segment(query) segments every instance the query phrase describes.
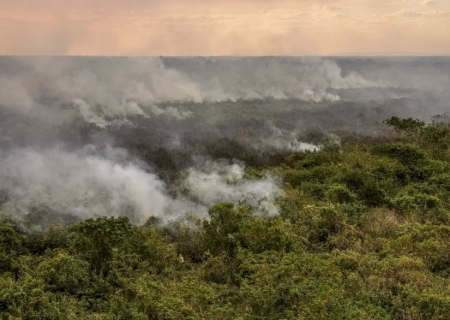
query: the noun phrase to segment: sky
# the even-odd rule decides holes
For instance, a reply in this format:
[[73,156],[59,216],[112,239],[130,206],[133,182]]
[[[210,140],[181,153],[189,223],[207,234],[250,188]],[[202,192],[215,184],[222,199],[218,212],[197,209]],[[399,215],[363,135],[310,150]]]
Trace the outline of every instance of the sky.
[[161,56],[286,55],[450,55],[450,0],[218,0],[0,0],[0,55],[66,55]]

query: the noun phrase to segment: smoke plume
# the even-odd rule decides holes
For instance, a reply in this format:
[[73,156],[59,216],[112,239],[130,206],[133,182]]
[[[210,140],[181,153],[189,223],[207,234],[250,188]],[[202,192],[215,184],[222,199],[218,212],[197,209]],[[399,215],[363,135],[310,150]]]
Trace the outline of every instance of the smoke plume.
[[15,215],[28,215],[32,208],[41,207],[48,208],[56,212],[73,215],[82,218],[105,216],[128,216],[135,224],[141,224],[151,217],[156,217],[165,222],[171,219],[175,219],[187,213],[205,217],[208,208],[219,202],[247,203],[259,213],[272,216],[278,213],[275,203],[275,197],[281,193],[275,178],[269,177],[259,180],[243,180],[244,167],[236,164],[228,166],[221,163],[207,162],[202,169],[190,168],[183,185],[189,188],[192,197],[172,197],[167,194],[165,183],[154,174],[142,168],[140,164],[130,160],[126,151],[108,147],[100,153],[93,145],[73,153],[59,148],[45,150],[19,149],[0,154],[2,165],[0,169],[0,185],[9,192],[11,199],[2,211]]
[[[250,160],[256,165],[264,164],[274,151],[315,151],[323,146],[305,143],[300,138],[303,129],[343,129],[369,132],[390,114],[427,117],[449,108],[449,63],[444,59],[409,60],[295,57],[219,58],[193,58],[1,57],[0,65],[0,211],[17,215],[27,215],[38,207],[81,218],[126,215],[135,223],[142,224],[150,217],[157,217],[166,222],[187,214],[207,217],[207,209],[220,201],[248,205],[262,216],[270,217],[278,214],[277,199],[282,195],[280,179],[269,175],[259,179],[245,179],[245,165],[231,159]],[[173,192],[173,180],[179,181],[178,189],[185,188],[183,192]],[[199,155],[215,161],[198,160]]]
[[282,192],[279,179],[272,176],[267,176],[261,179],[250,180],[244,179],[245,168],[241,165],[237,163],[230,165],[220,162],[205,161],[201,166],[188,169],[188,175],[184,182],[184,186],[189,190],[191,195],[200,203],[208,207],[220,202],[229,202],[248,205],[254,209],[258,213],[263,216],[273,217],[278,214],[278,208],[276,204],[277,197],[281,196]]

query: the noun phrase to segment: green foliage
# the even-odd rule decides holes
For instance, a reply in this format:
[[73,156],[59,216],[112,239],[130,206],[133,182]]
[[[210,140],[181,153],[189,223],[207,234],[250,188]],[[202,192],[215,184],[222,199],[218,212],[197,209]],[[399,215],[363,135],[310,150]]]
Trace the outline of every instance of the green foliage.
[[213,255],[218,255],[224,253],[231,258],[235,257],[239,245],[240,235],[240,229],[246,220],[250,219],[250,214],[248,209],[244,207],[238,208],[234,208],[234,204],[230,203],[221,203],[209,209],[210,221],[204,221],[205,241],[210,251]]
[[[284,181],[284,197],[279,200],[280,215],[269,219],[259,217],[248,207],[221,202],[210,208],[208,220],[189,216],[167,225],[156,219],[151,219],[143,226],[132,226],[126,217],[84,220],[68,227],[52,225],[73,220],[43,208],[34,208],[32,213],[20,219],[2,217],[0,224],[0,318],[5,319],[378,319],[448,319],[450,312],[450,202],[450,136],[448,126],[441,123],[427,125],[415,119],[392,118],[385,122],[401,135],[394,140],[357,138],[339,140],[329,135],[308,134],[311,140],[319,141],[325,148],[314,152],[299,152],[267,156],[264,168],[254,159],[248,160],[256,166],[247,168],[246,177],[262,177],[267,172],[279,174]],[[138,150],[142,156],[152,160],[165,171],[181,165],[161,150],[154,153]],[[236,149],[246,158],[246,150],[233,146],[224,155],[230,158]],[[224,156],[218,147],[215,155]]]
[[25,238],[17,233],[11,226],[0,222],[0,273],[6,272],[10,273],[17,278],[21,270],[21,264],[18,256],[22,253],[24,253],[25,249],[23,245]]
[[382,144],[384,145],[379,145],[373,148],[374,152],[383,155],[390,157],[397,160],[402,164],[407,165],[412,165],[417,164],[417,162],[425,158],[425,152],[417,146],[410,144]]
[[356,199],[356,195],[348,190],[344,185],[334,185],[329,189],[325,192],[325,196],[326,200],[327,200],[334,203],[351,203],[355,201]]
[[89,219],[79,223],[70,227],[75,236],[74,245],[75,252],[81,255],[85,260],[90,261],[92,270],[97,273],[107,273],[109,268],[109,263],[112,259],[114,250],[119,246],[123,245],[132,232],[133,228],[128,219],[124,217],[114,218],[105,218],[95,219]]
[[0,252],[7,254],[15,254],[20,253],[23,249],[22,249],[24,238],[15,231],[10,225],[0,222]]
[[402,119],[398,117],[392,117],[392,118],[385,120],[384,123],[389,126],[393,128],[396,132],[407,136],[408,137],[415,137],[421,133],[425,125],[425,123],[424,122],[417,119],[412,118],[408,118]]
[[53,292],[61,292],[74,295],[79,294],[83,291],[83,289],[89,285],[89,264],[86,262],[78,259],[62,251],[47,252],[48,256],[37,266],[36,273],[44,282],[46,290]]

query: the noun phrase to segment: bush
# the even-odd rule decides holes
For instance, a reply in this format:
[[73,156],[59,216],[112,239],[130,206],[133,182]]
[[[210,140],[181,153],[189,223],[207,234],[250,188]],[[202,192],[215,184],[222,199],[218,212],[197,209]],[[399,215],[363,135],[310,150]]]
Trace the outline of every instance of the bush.
[[415,165],[420,161],[426,158],[425,152],[415,145],[411,144],[384,144],[373,147],[373,153],[387,156],[397,160],[401,163],[405,165]]
[[46,259],[39,264],[36,271],[36,276],[44,280],[46,290],[53,292],[61,292],[71,294],[81,294],[84,289],[89,285],[89,263],[78,259],[62,251],[57,251],[53,252],[48,252]]
[[345,203],[351,203],[355,201],[356,199],[356,195],[351,192],[343,185],[335,185],[328,189],[325,193],[325,197],[327,201],[344,204]]

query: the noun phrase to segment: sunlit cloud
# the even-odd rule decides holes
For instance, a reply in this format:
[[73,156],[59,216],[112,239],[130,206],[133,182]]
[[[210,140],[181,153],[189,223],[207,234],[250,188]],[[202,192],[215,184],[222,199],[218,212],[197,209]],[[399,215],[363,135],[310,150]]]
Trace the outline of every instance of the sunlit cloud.
[[70,1],[52,0],[0,0],[0,54],[53,55],[230,55],[294,55],[315,54],[322,55],[343,53],[362,54],[374,53],[397,54],[450,54],[450,34],[444,30],[450,30],[450,2],[437,0],[366,0],[312,0],[308,1],[272,0],[247,0],[243,1],[205,0],[149,0],[90,0]]

